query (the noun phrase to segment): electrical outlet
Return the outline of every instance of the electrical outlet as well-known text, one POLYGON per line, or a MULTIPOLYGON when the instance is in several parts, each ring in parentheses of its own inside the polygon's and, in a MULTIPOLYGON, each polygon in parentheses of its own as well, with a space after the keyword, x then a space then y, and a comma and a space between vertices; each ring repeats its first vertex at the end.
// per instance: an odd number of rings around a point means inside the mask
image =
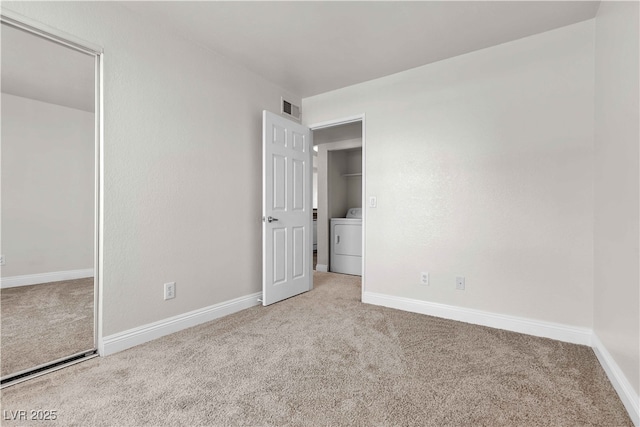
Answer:
POLYGON ((421 272, 420 277, 420 283, 423 285, 429 285, 429 273, 427 272, 421 272))
POLYGON ((465 290, 465 278, 460 276, 458 277, 456 277, 456 289, 459 290, 465 290))
POLYGON ((5 257, 4 255, 0 255, 0 266, 6 265, 5 264, 5 257))
POLYGON ((175 282, 171 282, 169 283, 165 283, 164 286, 164 300, 167 300, 175 298, 176 292, 176 284, 175 282))

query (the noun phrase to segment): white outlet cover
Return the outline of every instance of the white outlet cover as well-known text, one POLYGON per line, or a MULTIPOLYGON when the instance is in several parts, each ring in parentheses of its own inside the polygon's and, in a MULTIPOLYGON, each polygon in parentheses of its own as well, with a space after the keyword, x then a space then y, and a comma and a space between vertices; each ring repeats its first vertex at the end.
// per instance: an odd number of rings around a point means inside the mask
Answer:
POLYGON ((176 288, 176 284, 175 282, 171 282, 169 283, 165 283, 164 286, 164 299, 167 300, 175 298, 176 288))
POLYGON ((460 276, 461 277, 456 277, 456 289, 459 290, 465 290, 465 278, 460 276))
POLYGON ((423 285, 429 285, 429 273, 427 272, 421 272, 420 277, 420 283, 423 285))

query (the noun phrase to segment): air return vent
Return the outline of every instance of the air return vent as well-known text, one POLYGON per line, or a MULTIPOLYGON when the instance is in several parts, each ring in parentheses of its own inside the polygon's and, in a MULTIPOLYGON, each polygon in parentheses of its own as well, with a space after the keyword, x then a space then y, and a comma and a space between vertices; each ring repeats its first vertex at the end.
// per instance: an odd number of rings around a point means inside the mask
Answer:
POLYGON ((300 122, 301 112, 300 107, 291 103, 283 98, 281 98, 281 113, 285 116, 293 119, 300 122))

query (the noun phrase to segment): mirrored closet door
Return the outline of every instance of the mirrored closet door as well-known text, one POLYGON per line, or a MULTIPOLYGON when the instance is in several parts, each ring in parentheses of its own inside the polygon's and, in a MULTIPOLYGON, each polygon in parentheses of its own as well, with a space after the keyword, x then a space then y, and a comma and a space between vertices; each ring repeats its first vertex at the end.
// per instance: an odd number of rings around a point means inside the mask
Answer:
POLYGON ((1 357, 0 369, 3 385, 34 371, 42 371, 95 353, 96 257, 96 56, 15 24, 3 17, 1 32, 1 229, 0 345, 1 357))

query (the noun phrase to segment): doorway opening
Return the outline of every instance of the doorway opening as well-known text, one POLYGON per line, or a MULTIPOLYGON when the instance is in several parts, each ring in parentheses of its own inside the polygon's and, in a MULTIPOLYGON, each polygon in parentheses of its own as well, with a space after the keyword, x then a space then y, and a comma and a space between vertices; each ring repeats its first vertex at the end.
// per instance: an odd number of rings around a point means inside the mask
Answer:
POLYGON ((331 272, 364 276, 365 257, 364 252, 364 230, 366 225, 364 204, 365 192, 365 150, 364 115, 345 119, 328 122, 310 127, 313 132, 314 150, 314 178, 313 182, 314 218, 314 270, 321 272, 331 272))

